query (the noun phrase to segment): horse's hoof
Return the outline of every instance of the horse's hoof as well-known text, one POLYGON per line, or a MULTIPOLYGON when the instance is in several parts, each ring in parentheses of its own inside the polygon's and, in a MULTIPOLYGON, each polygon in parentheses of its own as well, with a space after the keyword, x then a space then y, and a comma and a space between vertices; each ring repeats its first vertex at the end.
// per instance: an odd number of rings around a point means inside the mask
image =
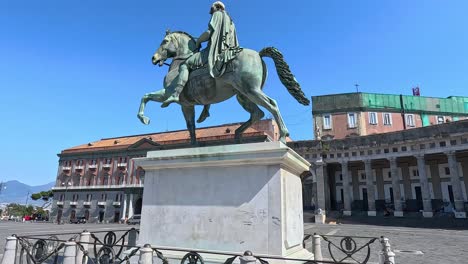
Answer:
POLYGON ((150 118, 146 117, 147 116, 142 116, 138 115, 138 117, 143 124, 148 125, 150 122, 150 118))

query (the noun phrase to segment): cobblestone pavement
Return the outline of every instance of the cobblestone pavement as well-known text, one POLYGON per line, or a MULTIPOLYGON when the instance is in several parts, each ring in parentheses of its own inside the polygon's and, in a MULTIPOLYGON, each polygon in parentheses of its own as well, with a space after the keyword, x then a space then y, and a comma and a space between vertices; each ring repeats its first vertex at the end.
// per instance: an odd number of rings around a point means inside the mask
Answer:
MULTIPOLYGON (((462 263, 468 263, 468 252, 466 249, 468 246, 468 230, 451 230, 420 228, 392 227, 368 225, 346 224, 332 225, 328 224, 324 225, 318 225, 311 223, 306 223, 304 227, 306 235, 315 233, 325 235, 360 236, 377 237, 384 236, 390 239, 391 246, 396 254, 396 263, 417 263, 432 264, 451 263, 455 264, 462 263)), ((378 260, 377 251, 381 248, 377 243, 372 248, 373 251, 371 261, 376 263, 378 260)), ((325 257, 328 253, 327 244, 322 239, 322 251, 325 257)), ((310 250, 310 244, 306 247, 310 250)))

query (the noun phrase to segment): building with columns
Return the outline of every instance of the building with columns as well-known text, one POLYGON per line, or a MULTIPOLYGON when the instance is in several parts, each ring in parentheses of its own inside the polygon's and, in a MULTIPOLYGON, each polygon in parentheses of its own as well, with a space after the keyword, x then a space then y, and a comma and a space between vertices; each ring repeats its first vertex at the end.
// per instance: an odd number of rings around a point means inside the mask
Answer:
POLYGON ((312 96, 312 113, 314 120, 314 128, 315 138, 327 140, 332 139, 340 139, 348 137, 369 135, 411 129, 461 120, 468 119, 468 97, 455 96, 451 96, 447 98, 441 98, 406 95, 378 94, 374 93, 346 93, 342 94, 336 94, 316 96, 312 96))
POLYGON ((319 140, 299 141, 288 143, 292 148, 312 163, 310 173, 304 176, 304 207, 329 211, 342 211, 344 215, 348 215, 365 212, 372 217, 390 207, 395 216, 405 216, 405 214, 421 213, 423 217, 430 217, 442 211, 450 211, 460 218, 465 218, 467 209, 468 163, 468 120, 459 121, 401 131, 331 140, 319 140))
MULTIPOLYGON (((188 130, 181 130, 168 132, 120 137, 107 138, 63 150, 59 155, 59 163, 55 187, 53 188, 54 196, 50 218, 54 222, 66 222, 83 216, 89 222, 119 222, 141 212, 145 171, 134 165, 133 158, 146 157, 147 152, 170 149, 191 147, 188 130)), ((199 146, 234 144, 234 133, 241 123, 196 129, 199 146)), ((272 119, 266 119, 258 122, 243 133, 243 143, 275 141, 280 137, 278 127, 272 119)))

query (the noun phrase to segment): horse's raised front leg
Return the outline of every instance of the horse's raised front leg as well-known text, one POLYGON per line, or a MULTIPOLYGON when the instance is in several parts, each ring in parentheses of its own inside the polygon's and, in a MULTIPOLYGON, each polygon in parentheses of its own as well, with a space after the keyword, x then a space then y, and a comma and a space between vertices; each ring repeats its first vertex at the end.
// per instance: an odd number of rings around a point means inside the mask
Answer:
POLYGON ((148 101, 152 101, 161 102, 165 100, 165 89, 161 89, 161 90, 154 92, 145 94, 142 98, 137 116, 141 122, 147 125, 150 123, 150 118, 144 116, 144 112, 146 104, 148 101))
POLYGON ((195 126, 195 107, 193 106, 181 106, 184 117, 186 121, 187 128, 189 132, 191 140, 191 145, 195 146, 197 143, 196 139, 195 126))

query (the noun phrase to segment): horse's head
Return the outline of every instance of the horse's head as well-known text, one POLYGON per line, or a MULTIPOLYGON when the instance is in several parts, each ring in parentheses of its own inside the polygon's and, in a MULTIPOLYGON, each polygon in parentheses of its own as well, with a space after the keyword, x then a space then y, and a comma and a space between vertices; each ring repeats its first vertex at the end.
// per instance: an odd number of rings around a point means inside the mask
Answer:
POLYGON ((168 29, 164 38, 159 47, 152 57, 152 64, 162 66, 167 59, 187 54, 192 53, 195 49, 196 44, 194 39, 188 34, 184 32, 177 31, 171 33, 168 29))

